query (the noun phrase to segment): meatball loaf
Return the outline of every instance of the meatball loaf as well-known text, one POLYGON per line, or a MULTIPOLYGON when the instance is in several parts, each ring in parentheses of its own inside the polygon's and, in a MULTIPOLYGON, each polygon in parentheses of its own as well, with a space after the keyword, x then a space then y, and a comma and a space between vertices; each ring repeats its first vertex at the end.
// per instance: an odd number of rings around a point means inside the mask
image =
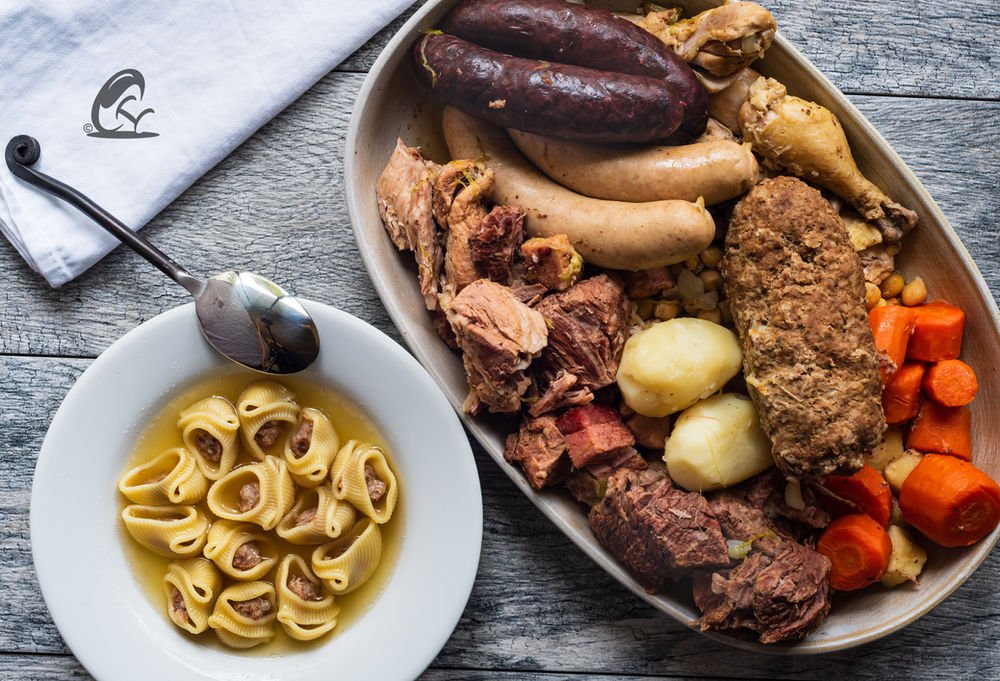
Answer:
POLYGON ((862 466, 864 457, 878 444, 886 426, 880 402, 881 390, 878 356, 868 322, 864 298, 865 291, 861 263, 851 245, 841 219, 819 192, 796 178, 780 177, 760 182, 736 205, 727 236, 722 272, 742 350, 747 385, 758 410, 762 426, 772 443, 776 464, 785 474, 796 477, 821 477, 833 473, 850 474, 862 466))

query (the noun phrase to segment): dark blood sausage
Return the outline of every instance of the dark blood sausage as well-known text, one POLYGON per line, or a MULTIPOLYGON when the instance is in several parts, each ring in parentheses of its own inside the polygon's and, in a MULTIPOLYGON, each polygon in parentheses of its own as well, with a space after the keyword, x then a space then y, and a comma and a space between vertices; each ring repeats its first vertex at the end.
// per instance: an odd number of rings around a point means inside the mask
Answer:
POLYGON ((453 36, 433 33, 425 36, 414 45, 414 66, 421 80, 449 103, 468 114, 499 126, 581 141, 616 143, 643 143, 663 140, 679 127, 683 110, 670 85, 652 78, 514 57, 484 48, 453 36))
POLYGON ((541 59, 613 72, 663 79, 672 86, 684 110, 680 131, 690 139, 704 133, 707 121, 707 93, 687 63, 651 33, 606 10, 568 3, 561 0, 463 0, 445 17, 442 27, 444 32, 494 50, 524 58, 541 59))

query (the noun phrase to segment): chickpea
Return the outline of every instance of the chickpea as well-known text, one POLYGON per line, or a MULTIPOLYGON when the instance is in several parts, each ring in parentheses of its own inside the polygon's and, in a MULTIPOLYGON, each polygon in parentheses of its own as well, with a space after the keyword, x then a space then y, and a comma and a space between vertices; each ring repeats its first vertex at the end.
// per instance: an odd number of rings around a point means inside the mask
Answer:
POLYGON ((870 282, 865 282, 865 296, 866 306, 869 310, 875 307, 882 298, 881 291, 878 286, 870 282))
POLYGON ((698 256, 689 256, 684 262, 685 266, 691 271, 697 273, 701 265, 701 261, 699 260, 698 256))
POLYGON ((902 274, 897 271, 893 271, 882 283, 880 287, 883 297, 887 299, 896 297, 902 292, 905 282, 902 274))
POLYGON ((706 290, 716 290, 722 287, 722 279, 721 275, 717 270, 711 269, 705 269, 698 275, 702 282, 706 290))
POLYGON ((703 263, 706 268, 716 269, 721 261, 723 254, 721 247, 711 246, 702 251, 700 255, 701 262, 703 263))
POLYGON ((921 277, 916 277, 904 286, 901 293, 901 301, 904 306, 914 306, 919 305, 925 302, 927 298, 927 288, 921 277))
POLYGON ((716 309, 704 311, 699 311, 696 316, 697 318, 710 321, 717 324, 721 324, 722 315, 720 311, 717 307, 716 309))
POLYGON ((653 316, 656 305, 656 301, 648 299, 644 299, 635 302, 635 308, 638 315, 642 320, 647 320, 653 316))
POLYGON ((681 306, 677 301, 663 301, 656 304, 654 313, 656 318, 663 322, 674 318, 680 314, 681 306))

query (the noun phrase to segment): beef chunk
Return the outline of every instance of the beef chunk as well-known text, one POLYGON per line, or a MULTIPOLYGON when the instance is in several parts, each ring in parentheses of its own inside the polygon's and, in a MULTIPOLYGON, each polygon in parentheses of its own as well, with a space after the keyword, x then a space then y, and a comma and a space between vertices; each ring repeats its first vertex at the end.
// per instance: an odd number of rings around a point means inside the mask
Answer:
POLYGON ((619 468, 608 480, 605 498, 591 509, 589 516, 596 537, 612 554, 625 563, 648 588, 663 589, 672 580, 677 569, 727 565, 729 561, 726 542, 719 526, 704 497, 675 488, 663 468, 657 467, 639 471, 619 468))
POLYGON ((600 501, 605 495, 608 478, 619 468, 625 468, 635 470, 643 470, 649 466, 644 458, 632 447, 625 447, 616 451, 613 458, 605 462, 574 471, 566 478, 566 487, 578 501, 588 506, 592 506, 600 501))
POLYGON ((278 421, 267 421, 258 429, 254 436, 254 440, 261 448, 265 449, 272 446, 276 442, 280 435, 282 428, 282 423, 278 421))
POLYGON ((600 405, 589 404, 570 410, 560 417, 557 424, 564 435, 567 449, 574 467, 581 468, 586 465, 600 463, 614 457, 617 450, 626 447, 632 447, 635 442, 631 431, 622 423, 620 415, 613 409, 600 405))
POLYGON ((532 488, 538 489, 557 483, 564 479, 569 472, 570 464, 566 452, 564 437, 556 425, 556 419, 550 415, 524 420, 518 432, 510 434, 505 441, 504 458, 510 463, 519 462, 532 488))
POLYGON ((564 233, 548 237, 537 237, 525 241, 521 247, 521 254, 525 265, 527 278, 555 291, 565 291, 576 283, 583 269, 583 260, 564 233))
POLYGON ((373 467, 366 463, 364 467, 365 481, 369 497, 373 503, 378 502, 385 494, 387 490, 387 486, 385 482, 378 478, 373 467))
POLYGON ((814 490, 808 485, 801 485, 801 494, 804 505, 801 509, 790 506, 785 499, 785 489, 788 483, 784 476, 776 469, 769 469, 740 486, 746 491, 747 502, 753 506, 763 509, 766 515, 772 520, 782 518, 812 529, 821 529, 829 525, 831 519, 829 514, 821 505, 814 490))
POLYGON ((659 294, 663 291, 676 285, 676 278, 666 266, 652 269, 633 272, 621 272, 625 285, 625 289, 629 298, 636 299, 649 298, 659 294))
POLYGON ((183 596, 176 587, 172 587, 170 595, 170 605, 173 618, 189 625, 191 621, 183 596))
POLYGON ((232 564, 235 569, 243 571, 248 570, 256 566, 262 561, 259 546, 255 540, 242 544, 234 553, 232 564))
POLYGON ((205 430, 199 429, 195 433, 195 446, 204 458, 214 463, 220 462, 223 448, 221 442, 205 430))
POLYGON ((579 380, 574 374, 562 373, 553 381, 549 385, 542 395, 530 406, 529 411, 530 416, 539 416, 546 413, 569 407, 589 404, 595 397, 589 388, 578 386, 579 380))
POLYGON ((418 149, 407 147, 401 140, 397 140, 396 147, 377 183, 376 190, 379 211, 384 225, 394 244, 400 250, 409 250, 413 252, 417 263, 420 290, 428 309, 436 309, 440 274, 443 261, 443 254, 432 212, 432 186, 440 170, 440 166, 424 159, 418 149))
POLYGON ((255 481, 243 485, 239 491, 239 502, 238 506, 240 513, 245 513, 251 510, 259 503, 260 497, 260 486, 259 482, 255 481))
POLYGON ((308 452, 311 444, 314 425, 312 420, 308 418, 304 418, 290 440, 292 453, 295 458, 300 458, 308 452))
POLYGON ((514 206, 495 206, 484 218, 469 237, 469 245, 473 263, 479 276, 506 285, 511 283, 514 255, 523 239, 523 230, 524 212, 522 208, 514 206))
POLYGON ((473 252, 473 242, 482 229, 482 224, 487 215, 486 203, 492 192, 495 176, 493 171, 476 161, 456 160, 443 167, 434 184, 434 214, 440 224, 446 231, 444 266, 446 285, 456 293, 481 277, 475 262, 473 252))
POLYGON ((626 422, 627 427, 631 430, 637 443, 641 446, 656 450, 663 450, 672 425, 672 419, 668 417, 650 417, 639 414, 633 414, 626 422))
POLYGON ((815 551, 794 542, 787 542, 780 553, 775 556, 772 563, 758 574, 754 591, 753 610, 759 624, 760 640, 764 644, 801 639, 813 631, 826 617, 830 610, 829 577, 831 565, 829 559, 815 551))
POLYGON ((464 411, 475 414, 484 405, 492 412, 516 412, 520 410, 522 396, 531 383, 524 372, 546 344, 547 332, 544 316, 517 300, 510 288, 482 279, 466 287, 446 305, 445 311, 463 354, 463 360, 471 392, 463 405, 464 411))
POLYGON ((563 372, 575 375, 579 380, 579 385, 595 390, 611 384, 615 379, 629 321, 630 305, 620 284, 608 276, 603 274, 583 281, 564 292, 551 295, 541 301, 536 308, 545 318, 549 326, 548 344, 543 352, 538 368, 549 383, 563 372))
POLYGON ((324 599, 323 587, 319 584, 298 575, 292 575, 287 582, 288 589, 298 596, 302 599, 308 601, 319 601, 324 599))
POLYGON ((771 558, 762 552, 753 552, 735 568, 718 572, 700 571, 695 574, 693 582, 693 593, 695 604, 702 613, 698 623, 702 630, 713 630, 733 633, 741 630, 758 631, 759 626, 753 611, 753 604, 757 579, 762 570, 770 564, 771 558))
POLYGON ((248 600, 232 602, 232 606, 235 611, 244 616, 254 620, 263 618, 273 607, 269 599, 265 597, 262 596, 248 600))

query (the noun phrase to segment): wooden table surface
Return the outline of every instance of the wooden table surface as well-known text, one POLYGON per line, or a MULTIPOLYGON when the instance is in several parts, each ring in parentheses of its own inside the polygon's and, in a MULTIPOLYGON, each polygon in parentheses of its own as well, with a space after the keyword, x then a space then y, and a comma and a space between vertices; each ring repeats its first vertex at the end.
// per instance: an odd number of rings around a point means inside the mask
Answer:
MULTIPOLYGON (((738 652, 694 633, 644 604, 597 568, 538 513, 476 445, 484 499, 485 526, 480 570, 469 604, 455 632, 423 678, 428 680, 699 679, 1000 679, 1000 551, 996 551, 966 583, 934 611, 901 632, 853 651, 817 657, 779 657, 738 652)), ((908 0, 765 0, 784 34, 841 88, 890 142, 934 196, 965 243, 993 291, 1000 291, 1000 244, 994 229, 1000 207, 1000 14, 991 0, 941 0, 915 3, 908 0)), ((261 130, 181 196, 146 228, 145 234, 199 272, 248 269, 283 283, 300 295, 336 305, 400 339, 376 296, 354 244, 344 202, 342 157, 349 114, 368 67, 411 9, 261 130)), ((112 341, 145 320, 184 302, 186 294, 130 252, 120 248, 76 281, 53 291, 21 261, 12 247, 0 239, 0 278, 4 283, 0 336, 0 383, 3 387, 3 452, 0 503, 0 678, 32 681, 90 678, 63 643, 41 598, 31 562, 28 509, 34 462, 48 423, 75 379, 112 341)))

